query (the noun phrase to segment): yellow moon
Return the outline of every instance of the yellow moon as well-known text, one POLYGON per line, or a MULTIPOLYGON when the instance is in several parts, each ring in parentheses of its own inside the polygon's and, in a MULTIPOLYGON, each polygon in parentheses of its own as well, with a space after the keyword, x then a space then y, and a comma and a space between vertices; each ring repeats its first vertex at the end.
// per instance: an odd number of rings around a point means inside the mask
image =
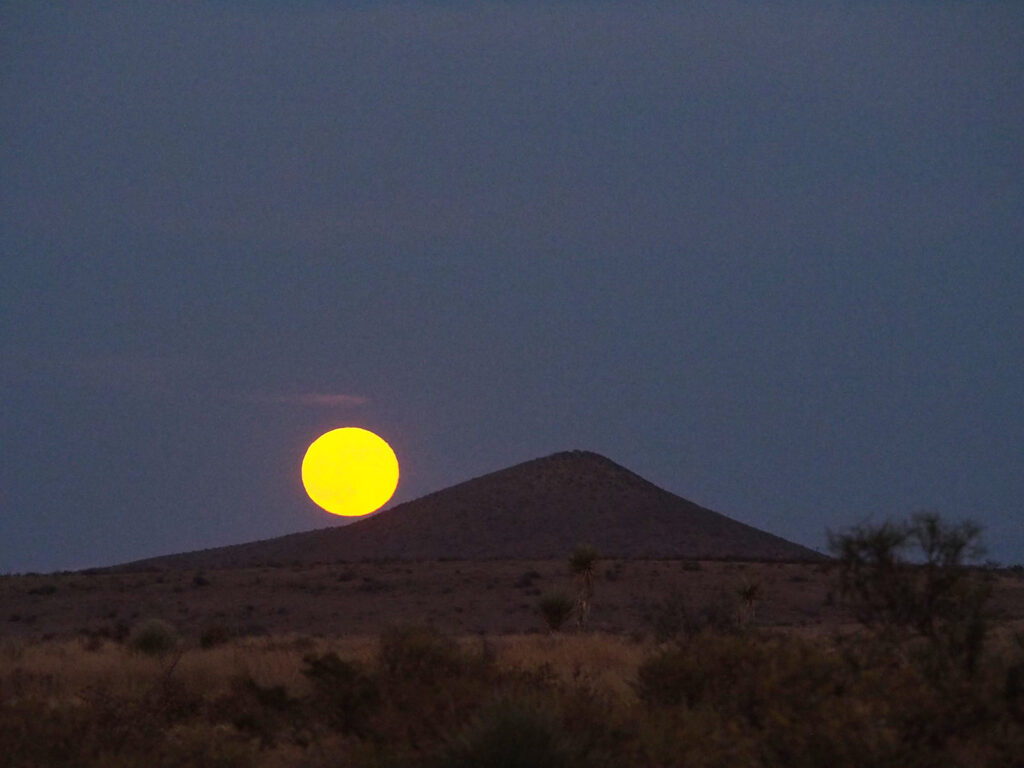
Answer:
POLYGON ((396 455, 387 442, 371 431, 355 427, 347 427, 332 430, 320 436, 308 447, 301 465, 302 482, 310 498, 327 512, 344 516, 360 516, 368 514, 382 507, 393 495, 398 483, 399 469, 396 455))

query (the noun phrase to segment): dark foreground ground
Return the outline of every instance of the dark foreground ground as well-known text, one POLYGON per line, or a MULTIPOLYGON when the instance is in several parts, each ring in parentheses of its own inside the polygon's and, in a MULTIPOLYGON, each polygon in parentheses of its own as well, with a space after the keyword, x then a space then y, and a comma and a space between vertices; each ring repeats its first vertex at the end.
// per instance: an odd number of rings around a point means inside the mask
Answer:
MULTIPOLYGON (((283 566, 231 570, 94 573, 81 572, 0 577, 0 637, 57 637, 121 632, 145 618, 160 618, 172 624, 183 636, 197 636, 204 628, 218 624, 235 635, 296 634, 329 636, 372 635, 396 624, 430 625, 448 634, 524 634, 547 629, 537 607, 542 595, 561 591, 571 598, 577 590, 565 560, 517 561, 435 561, 283 566)), ((666 610, 737 612, 747 624, 772 627, 798 627, 810 631, 849 624, 852 620, 836 599, 833 575, 828 564, 606 560, 597 563, 590 629, 606 633, 643 635, 666 610), (757 600, 744 604, 738 593, 754 585, 757 600)), ((990 574, 994 581, 993 610, 1006 623, 1024 622, 1024 575, 1003 569, 990 574)))
POLYGON ((597 567, 591 623, 549 633, 537 610, 542 594, 575 589, 565 560, 346 564, 231 570, 31 575, 0 578, 0 768, 50 767, 329 768, 624 768, 821 768, 900 767, 1021 768, 1024 751, 1024 579, 1013 571, 977 573, 993 581, 992 617, 984 643, 970 642, 974 624, 949 624, 935 637, 869 631, 838 607, 828 567, 820 565, 661 561, 606 561, 597 567))

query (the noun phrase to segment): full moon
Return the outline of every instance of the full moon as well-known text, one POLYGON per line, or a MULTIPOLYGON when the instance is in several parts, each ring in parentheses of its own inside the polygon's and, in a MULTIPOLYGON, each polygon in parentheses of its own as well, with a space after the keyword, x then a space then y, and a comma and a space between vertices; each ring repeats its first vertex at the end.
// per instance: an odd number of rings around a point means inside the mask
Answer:
POLYGON ((371 513, 383 506, 394 494, 399 478, 399 469, 396 455, 387 442, 373 432, 355 427, 346 427, 332 430, 320 436, 308 447, 301 465, 302 482, 308 495, 318 506, 333 514, 345 516, 361 516, 371 513))

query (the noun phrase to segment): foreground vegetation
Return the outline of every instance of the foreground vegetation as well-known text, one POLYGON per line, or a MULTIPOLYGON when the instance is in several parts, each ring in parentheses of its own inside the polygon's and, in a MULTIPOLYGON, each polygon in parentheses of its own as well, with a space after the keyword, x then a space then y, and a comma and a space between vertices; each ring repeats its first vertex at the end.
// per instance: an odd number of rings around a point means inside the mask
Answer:
POLYGON ((592 634, 465 639, 460 643, 424 628, 397 628, 375 639, 260 638, 187 649, 147 651, 109 641, 8 642, 0 651, 0 764, 12 766, 632 766, 1011 766, 1024 751, 1024 646, 1011 636, 997 640, 972 669, 941 663, 932 646, 912 643, 894 648, 871 634, 808 638, 747 630, 718 631, 710 628, 660 644, 592 634))
MULTIPOLYGON (((422 626, 395 626, 376 636, 248 636, 216 623, 183 640, 173 623, 154 617, 118 631, 85 631, 77 639, 9 639, 0 643, 0 766, 191 766, 206 767, 289 766, 552 768, 582 766, 831 766, 1019 766, 1024 750, 1024 635, 1009 623, 999 624, 987 606, 993 574, 964 565, 977 543, 978 529, 922 513, 904 523, 855 528, 833 535, 836 591, 860 625, 770 629, 754 623, 763 585, 750 580, 704 604, 666 592, 644 608, 647 631, 619 634, 587 631, 598 553, 582 548, 569 561, 577 599, 533 588, 537 573, 523 574, 516 587, 534 591, 550 634, 475 634, 456 637, 422 626), (575 616, 573 633, 558 633, 575 616)), ((602 587, 618 584, 618 570, 609 569, 602 587)))

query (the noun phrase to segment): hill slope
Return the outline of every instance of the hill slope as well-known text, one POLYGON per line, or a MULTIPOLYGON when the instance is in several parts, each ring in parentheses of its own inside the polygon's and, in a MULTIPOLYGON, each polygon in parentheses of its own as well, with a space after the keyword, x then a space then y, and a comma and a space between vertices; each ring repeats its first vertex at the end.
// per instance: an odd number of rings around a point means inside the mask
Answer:
POLYGON ((580 543, 592 544, 604 557, 772 560, 815 560, 823 558, 816 552, 704 508, 664 490, 606 458, 590 452, 571 451, 540 458, 491 473, 405 503, 352 524, 289 535, 273 539, 139 561, 120 568, 160 567, 173 568, 210 568, 241 567, 272 563, 353 561, 385 559, 414 560, 453 559, 538 559, 566 557, 580 543))

